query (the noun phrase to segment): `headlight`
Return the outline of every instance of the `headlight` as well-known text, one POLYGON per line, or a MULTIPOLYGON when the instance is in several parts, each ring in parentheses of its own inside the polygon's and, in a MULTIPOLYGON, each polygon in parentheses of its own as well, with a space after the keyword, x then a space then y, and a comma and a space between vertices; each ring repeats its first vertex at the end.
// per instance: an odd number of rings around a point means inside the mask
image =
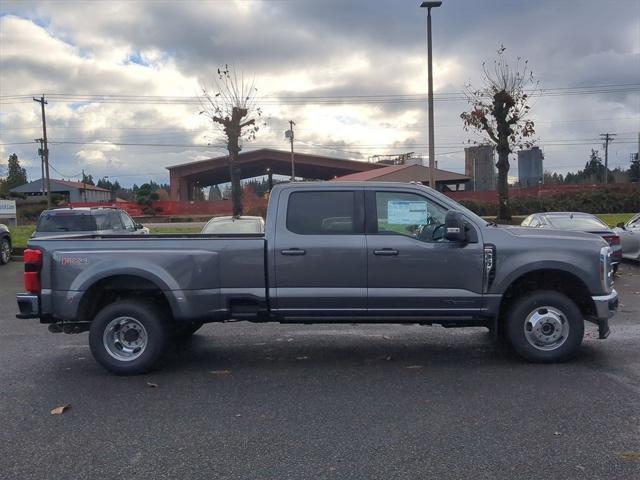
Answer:
POLYGON ((600 274, 601 284, 604 292, 611 293, 613 286, 613 271, 611 261, 611 248, 608 246, 601 248, 600 253, 600 274))

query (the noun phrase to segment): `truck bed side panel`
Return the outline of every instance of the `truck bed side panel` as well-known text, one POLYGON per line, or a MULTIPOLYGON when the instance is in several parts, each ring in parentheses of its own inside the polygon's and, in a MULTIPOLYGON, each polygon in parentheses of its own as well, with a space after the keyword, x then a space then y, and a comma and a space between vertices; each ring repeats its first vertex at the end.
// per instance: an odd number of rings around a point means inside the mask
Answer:
POLYGON ((150 281, 164 292, 171 306, 175 318, 181 320, 194 320, 223 319, 229 316, 229 299, 248 297, 260 303, 266 303, 264 263, 264 238, 254 237, 220 238, 189 237, 139 238, 134 239, 124 238, 33 240, 30 246, 45 250, 45 265, 43 279, 43 311, 48 308, 63 320, 76 320, 79 304, 85 292, 97 282, 122 275, 134 276, 150 281))

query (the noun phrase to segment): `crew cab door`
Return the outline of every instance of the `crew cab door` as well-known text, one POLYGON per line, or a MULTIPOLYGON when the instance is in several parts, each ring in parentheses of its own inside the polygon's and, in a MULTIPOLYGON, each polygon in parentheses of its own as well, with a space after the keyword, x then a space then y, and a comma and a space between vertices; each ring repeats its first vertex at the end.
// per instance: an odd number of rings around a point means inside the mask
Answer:
POLYGON ((367 269, 364 227, 364 194, 362 189, 330 187, 324 187, 320 190, 311 190, 307 188, 285 190, 279 198, 278 205, 274 252, 276 296, 271 308, 276 312, 288 317, 347 316, 366 315, 367 269))
POLYGON ((391 187, 381 190, 366 190, 366 212, 368 291, 368 315, 373 316, 472 316, 480 312, 482 307, 483 267, 483 247, 478 233, 472 225, 472 242, 464 243, 449 242, 444 237, 444 221, 447 208, 425 194, 408 192, 391 187))

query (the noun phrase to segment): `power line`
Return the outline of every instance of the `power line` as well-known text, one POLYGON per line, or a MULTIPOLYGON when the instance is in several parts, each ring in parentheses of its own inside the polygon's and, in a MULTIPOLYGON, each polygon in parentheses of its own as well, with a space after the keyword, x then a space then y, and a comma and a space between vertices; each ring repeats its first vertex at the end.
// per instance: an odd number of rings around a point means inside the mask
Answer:
MULTIPOLYGON (((255 98, 259 102, 266 105, 272 104, 279 105, 314 104, 374 104, 397 103, 423 103, 427 97, 423 94, 376 94, 370 95, 280 96, 264 96, 255 98)), ((194 96, 161 96, 105 94, 79 94, 51 93, 47 97, 61 103, 93 103, 116 104, 166 104, 199 105, 201 101, 200 97, 194 96)), ((530 91, 530 97, 549 97, 617 93, 626 93, 640 91, 640 83, 597 85, 577 87, 565 87, 536 91, 530 91)), ((457 92, 442 92, 434 95, 434 101, 467 101, 466 93, 457 92)), ((7 105, 27 102, 27 95, 0 96, 0 103, 7 105)))

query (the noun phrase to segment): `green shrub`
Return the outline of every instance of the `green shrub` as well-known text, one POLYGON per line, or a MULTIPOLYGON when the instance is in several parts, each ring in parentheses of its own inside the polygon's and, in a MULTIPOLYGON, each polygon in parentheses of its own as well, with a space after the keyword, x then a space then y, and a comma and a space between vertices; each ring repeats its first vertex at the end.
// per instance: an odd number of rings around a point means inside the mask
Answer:
MULTIPOLYGON (((563 193, 551 196, 534 196, 510 198, 511 215, 527 215, 532 213, 548 211, 575 211, 589 213, 617 213, 636 212, 640 211, 640 192, 636 189, 609 187, 590 191, 563 193)), ((476 201, 468 199, 459 202, 477 214, 483 216, 497 216, 497 204, 493 203, 476 201)))

